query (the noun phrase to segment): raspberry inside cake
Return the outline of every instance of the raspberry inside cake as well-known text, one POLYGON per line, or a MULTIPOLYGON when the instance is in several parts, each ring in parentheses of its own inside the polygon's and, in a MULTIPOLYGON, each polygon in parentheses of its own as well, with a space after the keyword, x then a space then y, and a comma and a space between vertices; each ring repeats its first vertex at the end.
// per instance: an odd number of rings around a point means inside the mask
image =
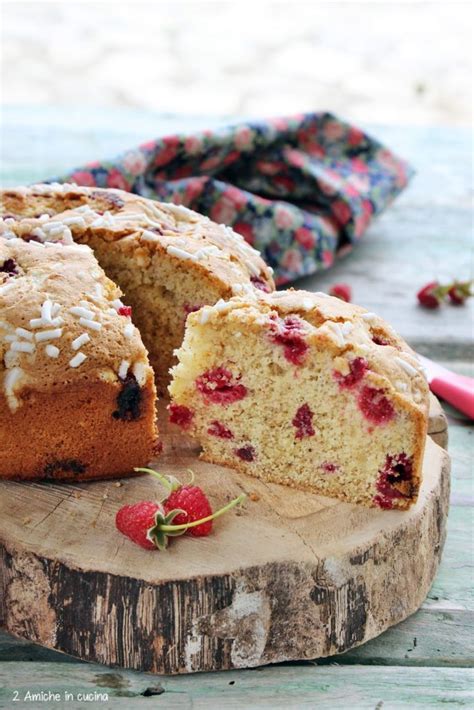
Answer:
POLYGON ((16 237, 42 243, 50 241, 73 241, 90 246, 104 271, 123 290, 125 303, 132 308, 131 317, 140 332, 148 351, 159 391, 164 393, 169 382, 169 369, 176 362, 173 351, 181 345, 187 316, 202 307, 247 291, 273 291, 274 285, 270 270, 256 251, 237 233, 181 206, 160 203, 118 190, 80 187, 73 185, 47 184, 1 191, 3 220, 0 224, 0 234, 7 238, 16 237))
POLYGON ((203 448, 202 457, 211 462, 225 464, 266 481, 280 483, 383 509, 406 509, 416 500, 420 484, 422 459, 427 429, 428 385, 415 355, 390 327, 374 314, 326 295, 293 290, 250 298, 242 297, 204 308, 188 317, 184 341, 172 372, 170 420, 197 439, 203 448))

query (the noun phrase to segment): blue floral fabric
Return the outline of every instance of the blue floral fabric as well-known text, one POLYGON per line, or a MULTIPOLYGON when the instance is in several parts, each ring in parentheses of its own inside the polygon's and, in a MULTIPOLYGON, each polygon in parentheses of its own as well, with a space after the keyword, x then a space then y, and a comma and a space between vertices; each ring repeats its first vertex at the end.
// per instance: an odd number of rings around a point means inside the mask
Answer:
POLYGON ((261 252, 267 263, 274 268, 278 286, 332 265, 337 255, 350 249, 362 236, 373 218, 382 212, 406 185, 413 172, 409 165, 363 131, 326 112, 249 122, 213 131, 168 136, 148 142, 111 160, 100 161, 72 171, 59 179, 83 185, 120 188, 150 198, 182 204, 230 226, 261 252))

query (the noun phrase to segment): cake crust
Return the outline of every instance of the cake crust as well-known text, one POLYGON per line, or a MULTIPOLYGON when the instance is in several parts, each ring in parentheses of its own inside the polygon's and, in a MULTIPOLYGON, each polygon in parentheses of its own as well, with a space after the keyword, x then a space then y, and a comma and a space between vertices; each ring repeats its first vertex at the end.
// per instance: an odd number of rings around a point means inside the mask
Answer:
POLYGON ((153 374, 140 336, 120 298, 121 291, 105 276, 88 246, 49 242, 45 245, 16 238, 0 238, 0 478, 46 478, 79 480, 123 475, 151 458, 157 435, 155 424, 155 390, 153 374))
POLYGON ((113 417, 121 390, 120 383, 90 382, 78 382, 70 386, 44 391, 27 390, 22 393, 22 406, 12 413, 4 396, 0 396, 0 479, 33 480, 37 479, 75 482, 97 479, 113 478, 132 475, 134 467, 146 466, 152 456, 156 433, 154 426, 154 391, 149 387, 142 390, 140 405, 140 416, 133 420, 124 420, 113 417))
MULTIPOLYGON (((225 225, 213 223, 210 219, 183 206, 170 203, 162 203, 120 190, 53 183, 5 189, 0 192, 1 200, 0 213, 4 221, 0 225, 0 234, 12 233, 23 238, 35 230, 38 241, 69 239, 85 244, 94 236, 106 242, 115 242, 129 237, 144 257, 157 252, 166 252, 175 258, 190 262, 232 291, 236 284, 252 283, 251 278, 260 278, 263 286, 273 290, 272 272, 262 259, 259 252, 251 247, 242 236, 225 225), (52 235, 49 225, 52 220, 64 226, 63 232, 52 235)), ((242 290, 237 287, 236 294, 242 290)))
POLYGON ((274 287, 271 271, 257 252, 242 237, 227 226, 215 224, 207 218, 179 205, 161 203, 118 190, 82 187, 74 185, 45 184, 2 190, 1 195, 2 220, 0 224, 0 234, 7 238, 33 239, 43 243, 49 241, 75 242, 90 245, 104 271, 124 291, 126 303, 134 308, 133 318, 147 347, 160 393, 165 392, 169 379, 169 369, 176 362, 173 351, 181 345, 187 314, 205 305, 240 294, 257 290, 272 291, 274 287))

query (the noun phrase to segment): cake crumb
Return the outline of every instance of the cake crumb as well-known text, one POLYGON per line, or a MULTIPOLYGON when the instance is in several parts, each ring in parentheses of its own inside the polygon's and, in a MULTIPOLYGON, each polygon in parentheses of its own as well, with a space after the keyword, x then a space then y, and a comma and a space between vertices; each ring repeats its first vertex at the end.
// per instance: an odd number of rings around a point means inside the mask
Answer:
POLYGON ((344 376, 350 373, 350 369, 349 364, 347 359, 339 356, 334 358, 334 370, 344 376))
MULTIPOLYGON (((169 391, 173 408, 186 408, 194 414, 186 432, 202 446, 201 458, 214 464, 227 466, 268 483, 285 485, 353 503, 386 509, 407 509, 416 499, 419 487, 428 402, 428 388, 420 375, 416 377, 419 405, 409 388, 402 398, 394 382, 407 381, 409 376, 394 358, 397 352, 417 368, 404 341, 393 333, 394 347, 386 348, 370 345, 367 358, 355 355, 368 336, 358 308, 328 296, 314 311, 311 324, 299 315, 299 307, 308 298, 317 303, 317 297, 305 291, 289 291, 273 293, 253 302, 243 297, 231 301, 233 308, 220 313, 219 323, 200 324, 190 316, 169 391), (329 329, 338 338, 338 347, 327 336, 329 329), (241 338, 232 337, 237 331, 243 334, 241 338)), ((264 498, 264 488, 253 488, 249 481, 248 498, 252 503, 264 498)))

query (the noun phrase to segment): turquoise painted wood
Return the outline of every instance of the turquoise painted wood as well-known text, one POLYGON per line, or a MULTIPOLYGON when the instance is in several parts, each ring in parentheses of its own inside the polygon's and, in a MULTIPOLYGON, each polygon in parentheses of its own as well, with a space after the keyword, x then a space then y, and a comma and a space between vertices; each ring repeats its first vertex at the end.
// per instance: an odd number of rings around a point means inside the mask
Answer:
MULTIPOLYGON (((21 665, 14 679, 4 665, 0 670, 0 708, 31 707, 27 694, 55 692, 63 699, 69 694, 74 700, 62 703, 61 708, 128 708, 160 707, 172 710, 207 710, 211 708, 230 710, 288 709, 303 708, 322 710, 353 708, 360 710, 387 710, 403 708, 418 710, 429 708, 473 707, 474 697, 471 670, 463 668, 410 668, 395 666, 362 667, 358 666, 280 666, 254 670, 162 678, 127 672, 116 673, 95 665, 79 665, 72 668, 66 664, 42 663, 21 665), (97 700, 89 705, 79 698, 89 695, 97 700), (20 702, 11 702, 15 696, 20 702)), ((32 706, 37 709, 45 707, 45 703, 38 702, 32 706)), ((53 701, 46 705, 50 709, 60 704, 53 701)))
MULTIPOLYGON (((79 662, 0 632, 0 708, 25 707, 85 707, 78 694, 104 693, 108 700, 97 697, 89 706, 126 708, 150 705, 172 708, 378 708, 473 707, 474 614, 472 525, 473 519, 473 425, 451 407, 445 408, 450 422, 450 451, 453 461, 452 502, 444 557, 439 573, 421 610, 403 623, 361 647, 343 655, 315 663, 292 663, 255 670, 165 678, 110 669, 79 662), (23 700, 26 692, 60 692, 61 702, 23 700), (64 692, 72 693, 73 700, 64 701, 64 692)), ((446 308, 434 315, 418 309, 412 297, 417 286, 434 276, 467 276, 471 257, 472 215, 469 203, 470 177, 470 137, 467 131, 446 128, 404 127, 365 127, 410 160, 419 173, 410 187, 388 212, 372 226, 361 245, 330 272, 304 280, 305 287, 319 290, 338 280, 352 284, 357 301, 387 317, 416 348, 462 374, 471 374, 472 308, 446 308)), ((81 108, 77 110, 44 108, 3 110, 0 179, 3 185, 21 184, 51 176, 71 166, 109 155, 161 134, 218 124, 220 119, 177 117, 123 111, 119 114, 81 108)))

